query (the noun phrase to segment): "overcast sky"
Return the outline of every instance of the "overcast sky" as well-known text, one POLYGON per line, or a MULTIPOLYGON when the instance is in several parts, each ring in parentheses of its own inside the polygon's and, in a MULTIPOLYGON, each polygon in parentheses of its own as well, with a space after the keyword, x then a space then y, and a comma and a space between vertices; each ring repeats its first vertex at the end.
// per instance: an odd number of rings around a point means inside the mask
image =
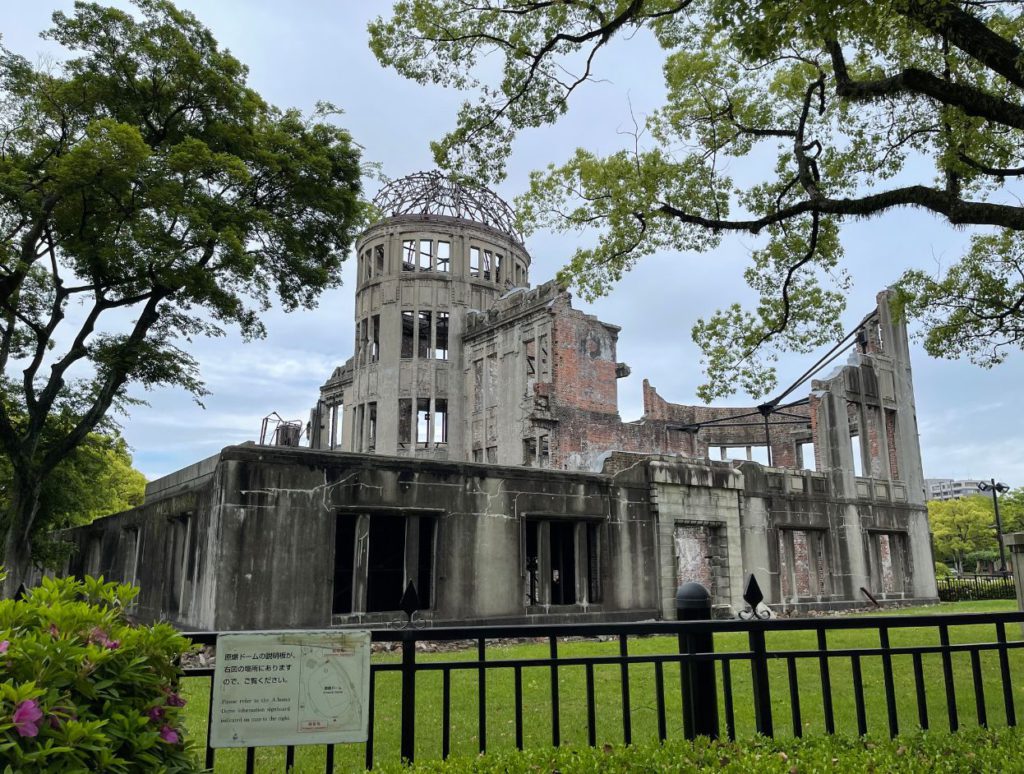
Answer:
MULTIPOLYGON (((364 160, 380 163, 389 178, 433 168, 428 143, 452 126, 461 95, 421 86, 380 67, 367 47, 366 22, 390 8, 386 0, 179 0, 212 30, 216 38, 250 68, 250 84, 273 104, 310 111, 317 101, 331 101, 346 111, 341 121, 364 149, 364 160)), ((233 443, 257 439, 262 418, 274 410, 289 419, 305 419, 331 369, 350 356, 353 333, 354 263, 345 263, 342 287, 324 294, 317 310, 267 315, 268 338, 245 345, 234 332, 224 339, 196 342, 192 348, 211 392, 202 410, 182 391, 162 390, 143 395, 151 406, 135 408, 121 421, 137 465, 150 479, 164 475, 233 443)), ((592 305, 574 304, 620 327, 619 359, 631 365, 633 375, 618 382, 621 418, 635 420, 642 414, 641 381, 646 377, 670 402, 696 403, 695 390, 700 381, 699 354, 688 336, 693 321, 728 303, 751 299, 741 279, 752 242, 735 236, 711 254, 668 253, 643 260, 608 297, 592 305)), ((1024 384, 1024 354, 1015 354, 1001 367, 986 372, 965 362, 932 360, 915 346, 913 364, 925 476, 997 478, 1013 486, 1024 486, 1024 458, 1019 452, 1024 431, 1019 395, 1024 384)), ((589 85, 559 125, 525 133, 516 144, 508 179, 495 190, 509 201, 524 190, 529 171, 566 158, 577 145, 601 152, 619 148, 633 125, 630 112, 640 118, 660 105, 663 92, 658 51, 641 39, 616 44, 597 65, 598 82, 589 85)), ((874 304, 874 295, 909 265, 931 269, 957 259, 969 237, 928 215, 904 210, 884 217, 843 226, 848 266, 855 279, 846 322, 852 327, 874 304)), ((72 2, 1 0, 3 45, 34 60, 60 53, 39 36, 54 9, 71 10, 72 2)), ((527 239, 533 285, 551 278, 574 250, 576 237, 539 233, 527 239)), ((782 386, 799 376, 816 358, 783 359, 779 376, 782 386)), ((730 171, 738 182, 756 179, 764 170, 734 164, 730 171)), ((728 404, 748 405, 752 401, 740 394, 728 404)), ((371 194, 377 183, 366 181, 371 194)))

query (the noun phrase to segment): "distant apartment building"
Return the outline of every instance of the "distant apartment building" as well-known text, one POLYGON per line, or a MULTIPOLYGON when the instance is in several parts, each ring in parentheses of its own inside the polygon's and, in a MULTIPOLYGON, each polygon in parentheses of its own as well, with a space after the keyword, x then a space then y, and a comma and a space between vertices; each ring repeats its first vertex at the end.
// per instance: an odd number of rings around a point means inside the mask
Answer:
POLYGON ((925 480, 926 490, 926 499, 942 501, 956 499, 973 495, 979 494, 978 484, 982 482, 975 480, 958 480, 947 478, 930 478, 925 480))

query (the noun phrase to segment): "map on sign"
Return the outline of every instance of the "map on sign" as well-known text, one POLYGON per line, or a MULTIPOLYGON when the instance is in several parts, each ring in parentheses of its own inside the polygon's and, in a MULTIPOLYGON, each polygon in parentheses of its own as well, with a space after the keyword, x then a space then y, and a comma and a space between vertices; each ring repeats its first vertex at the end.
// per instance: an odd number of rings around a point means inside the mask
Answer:
POLYGON ((214 747, 233 747, 277 745, 326 744, 366 741, 368 728, 368 714, 370 633, 365 631, 322 630, 318 631, 298 631, 230 633, 218 636, 215 670, 210 744, 214 747))
POLYGON ((350 665, 343 659, 337 658, 335 652, 314 646, 301 646, 299 676, 300 688, 298 727, 300 731, 310 731, 345 728, 358 724, 361 719, 362 705, 356 692, 350 665))

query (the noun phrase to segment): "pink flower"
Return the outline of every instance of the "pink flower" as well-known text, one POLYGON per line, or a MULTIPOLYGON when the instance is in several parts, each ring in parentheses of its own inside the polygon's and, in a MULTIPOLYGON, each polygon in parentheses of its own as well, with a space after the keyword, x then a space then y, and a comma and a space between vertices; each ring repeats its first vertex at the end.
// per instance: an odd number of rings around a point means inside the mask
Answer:
POLYGON ((55 638, 59 636, 59 631, 55 625, 51 624, 49 628, 49 632, 51 636, 55 638))
POLYGON ((36 701, 31 699, 20 702, 15 709, 12 719, 14 726, 21 737, 34 737, 38 734, 40 722, 43 718, 43 714, 36 701))
POLYGON ((119 648, 121 644, 120 640, 107 640, 104 644, 107 649, 113 650, 119 648))
POLYGON ((164 708, 159 706, 155 706, 148 711, 148 715, 150 719, 154 722, 160 722, 164 718, 165 714, 164 708))
POLYGON ((169 691, 167 697, 167 705, 175 707, 183 707, 186 705, 186 701, 177 693, 173 691, 169 691))
POLYGON ((159 735, 162 740, 170 744, 177 744, 180 740, 179 734, 170 725, 164 725, 159 735))
POLYGON ((0 641, 0 654, 4 654, 7 653, 10 644, 8 640, 0 641))

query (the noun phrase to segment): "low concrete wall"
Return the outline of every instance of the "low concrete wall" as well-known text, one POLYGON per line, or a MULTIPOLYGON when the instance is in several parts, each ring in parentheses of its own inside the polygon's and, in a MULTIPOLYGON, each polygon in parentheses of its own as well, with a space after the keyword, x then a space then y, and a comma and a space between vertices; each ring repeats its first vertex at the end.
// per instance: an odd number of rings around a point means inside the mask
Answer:
POLYGON ((80 547, 68 570, 126 580, 142 586, 136 613, 143 620, 169 620, 183 627, 228 629, 375 624, 394 619, 401 590, 412 580, 422 594, 423 615, 435 622, 623 619, 674 617, 674 591, 685 574, 696 571, 713 590, 717 614, 727 616, 741 608, 746 575, 754 572, 770 604, 793 609, 862 606, 861 586, 888 603, 935 599, 926 520, 922 506, 882 499, 836 497, 829 476, 760 466, 616 453, 606 460, 607 475, 247 445, 231 447, 176 477, 138 508, 66 533, 80 547))

